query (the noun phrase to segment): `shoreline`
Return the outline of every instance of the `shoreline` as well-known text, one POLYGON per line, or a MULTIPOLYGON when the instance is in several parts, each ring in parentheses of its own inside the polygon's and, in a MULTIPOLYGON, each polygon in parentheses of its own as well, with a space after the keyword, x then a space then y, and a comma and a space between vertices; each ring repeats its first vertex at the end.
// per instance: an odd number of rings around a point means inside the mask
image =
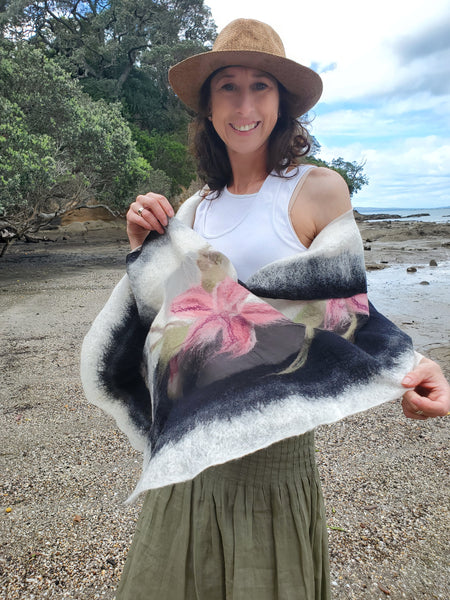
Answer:
MULTIPOLYGON (((10 600, 36 599, 113 600, 143 499, 128 507, 123 504, 139 478, 141 459, 108 416, 85 400, 79 377, 79 351, 84 334, 124 273, 128 245, 123 224, 84 224, 44 233, 67 240, 34 244, 15 243, 0 262, 0 289, 2 306, 0 363, 2 500, 0 504, 0 597, 10 600)), ((448 573, 448 501, 444 484, 449 462, 447 420, 412 421, 404 419, 398 402, 392 402, 316 430, 317 459, 325 497, 330 543, 333 600, 371 600, 388 594, 393 598, 446 600, 450 595, 448 573)), ((416 224, 360 224, 367 264, 378 267, 368 271, 369 289, 373 278, 379 292, 375 305, 419 341, 418 347, 437 360, 450 378, 450 321, 444 281, 449 279, 445 270, 450 263, 450 227, 416 224), (416 273, 406 273, 407 266, 416 266, 416 273), (419 283, 428 278, 429 286, 419 283), (435 259, 437 267, 428 266, 435 259)))
MULTIPOLYGON (((366 264, 404 263, 416 260, 423 262, 426 258, 425 253, 433 253, 437 260, 450 260, 450 223, 439 223, 419 221, 389 220, 362 220, 357 223, 364 243, 366 264)), ((26 262, 27 256, 40 255, 49 261, 49 255, 54 254, 55 259, 66 252, 74 257, 75 254, 108 255, 114 257, 117 249, 128 253, 128 243, 124 218, 108 221, 94 221, 74 222, 48 230, 44 230, 39 233, 44 239, 36 243, 20 241, 12 244, 0 262, 4 273, 13 259, 17 263, 26 262)), ((67 264, 71 263, 67 258, 67 264)))
MULTIPOLYGON (((419 221, 363 221, 358 222, 363 242, 370 298, 379 309, 410 334, 420 351, 440 344, 442 338, 450 338, 450 312, 448 301, 450 294, 450 223, 431 223, 419 221), (429 267, 433 260, 436 267, 429 267), (408 268, 415 272, 407 272, 408 268)), ((0 262, 0 284, 8 286, 50 276, 56 270, 68 277, 84 270, 115 268, 120 272, 125 273, 125 259, 129 250, 124 218, 105 221, 100 220, 80 222, 72 221, 65 225, 42 233, 49 240, 36 243, 15 242, 0 262)))

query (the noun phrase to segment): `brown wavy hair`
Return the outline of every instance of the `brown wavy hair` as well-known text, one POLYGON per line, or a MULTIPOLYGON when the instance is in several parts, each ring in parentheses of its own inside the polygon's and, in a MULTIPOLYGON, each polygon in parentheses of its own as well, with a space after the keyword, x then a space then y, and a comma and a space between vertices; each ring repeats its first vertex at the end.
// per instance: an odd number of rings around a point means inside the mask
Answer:
MULTIPOLYGON (((217 74, 217 70, 206 80, 201 89, 198 114, 190 127, 191 150, 197 162, 197 171, 200 179, 218 197, 223 189, 232 180, 232 171, 226 147, 209 119, 210 87, 211 79, 217 74)), ((305 127, 306 123, 293 116, 295 112, 295 97, 286 90, 278 81, 279 93, 279 118, 269 138, 269 142, 267 162, 267 173, 274 171, 279 177, 287 177, 282 173, 288 166, 300 164, 302 156, 307 155, 311 147, 310 136, 305 127)))

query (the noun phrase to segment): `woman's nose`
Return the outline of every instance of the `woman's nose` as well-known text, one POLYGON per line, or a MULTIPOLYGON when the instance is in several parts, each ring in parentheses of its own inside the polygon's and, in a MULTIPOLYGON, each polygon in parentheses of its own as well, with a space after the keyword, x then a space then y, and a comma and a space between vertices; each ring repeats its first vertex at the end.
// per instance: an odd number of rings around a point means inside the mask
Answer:
POLYGON ((252 110, 253 106, 253 99, 250 90, 244 90, 238 95, 237 110, 242 114, 247 114, 252 110))

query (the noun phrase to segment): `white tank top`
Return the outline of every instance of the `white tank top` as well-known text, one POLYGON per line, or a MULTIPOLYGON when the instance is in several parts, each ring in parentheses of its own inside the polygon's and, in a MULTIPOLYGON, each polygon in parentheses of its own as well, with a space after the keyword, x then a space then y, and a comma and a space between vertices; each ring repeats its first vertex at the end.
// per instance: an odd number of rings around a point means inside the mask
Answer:
POLYGON ((290 171, 287 177, 281 177, 271 174, 267 177, 259 191, 253 194, 239 195, 230 193, 226 186, 218 198, 211 200, 208 195, 197 207, 193 229, 216 249, 228 257, 236 269, 239 279, 244 282, 262 267, 276 260, 291 256, 308 249, 298 239, 289 217, 289 205, 293 192, 300 181, 313 166, 309 165, 300 165, 297 169, 290 171))

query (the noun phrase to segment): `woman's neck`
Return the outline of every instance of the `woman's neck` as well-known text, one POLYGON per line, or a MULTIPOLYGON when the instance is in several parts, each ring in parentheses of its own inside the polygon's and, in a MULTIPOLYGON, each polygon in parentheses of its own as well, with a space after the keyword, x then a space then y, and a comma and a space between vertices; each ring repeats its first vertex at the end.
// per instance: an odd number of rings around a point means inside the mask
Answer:
POLYGON ((239 195, 250 194, 258 192, 268 175, 267 168, 267 157, 265 152, 263 155, 256 157, 254 155, 250 156, 241 155, 229 156, 232 170, 232 179, 228 185, 228 189, 231 193, 239 195))

